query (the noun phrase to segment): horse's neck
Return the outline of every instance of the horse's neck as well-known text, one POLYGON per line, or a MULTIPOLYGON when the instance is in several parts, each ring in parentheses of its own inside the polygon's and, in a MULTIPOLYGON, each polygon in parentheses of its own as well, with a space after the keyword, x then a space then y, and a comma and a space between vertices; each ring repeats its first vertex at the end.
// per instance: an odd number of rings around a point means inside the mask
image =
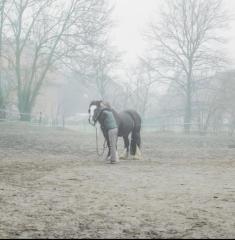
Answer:
POLYGON ((100 115, 99 113, 99 117, 97 119, 99 123, 101 126, 102 128, 104 125, 104 120, 102 116, 103 116, 104 111, 108 110, 110 109, 102 109, 100 115))

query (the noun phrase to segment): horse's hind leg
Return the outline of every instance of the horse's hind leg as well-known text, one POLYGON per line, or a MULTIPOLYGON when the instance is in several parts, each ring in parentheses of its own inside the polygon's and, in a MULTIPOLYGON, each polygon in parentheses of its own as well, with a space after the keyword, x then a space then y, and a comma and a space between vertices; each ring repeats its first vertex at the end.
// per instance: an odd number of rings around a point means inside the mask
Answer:
POLYGON ((129 140, 128 136, 124 136, 123 138, 124 142, 124 151, 120 158, 121 159, 128 159, 129 153, 129 147, 130 143, 129 145, 129 140))
POLYGON ((141 154, 140 149, 141 142, 140 129, 136 129, 134 130, 133 130, 131 138, 131 155, 133 155, 133 159, 136 159, 137 160, 141 158, 141 154))
POLYGON ((136 142, 137 146, 139 149, 140 151, 141 145, 141 140, 140 131, 137 131, 136 136, 136 142))

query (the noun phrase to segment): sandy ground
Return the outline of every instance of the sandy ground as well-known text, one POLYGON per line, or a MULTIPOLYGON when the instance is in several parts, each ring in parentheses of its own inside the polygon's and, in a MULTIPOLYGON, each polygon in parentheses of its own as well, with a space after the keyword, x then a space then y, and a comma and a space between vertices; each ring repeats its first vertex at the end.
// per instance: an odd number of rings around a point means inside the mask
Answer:
POLYGON ((22 124, 18 125, 0 123, 0 238, 235 238, 235 148, 227 147, 235 144, 235 138, 212 136, 214 137, 184 136, 171 134, 149 133, 143 132, 143 157, 142 161, 127 160, 115 165, 107 164, 101 159, 97 158, 95 150, 95 134, 87 134, 74 131, 33 127, 28 127, 22 124))

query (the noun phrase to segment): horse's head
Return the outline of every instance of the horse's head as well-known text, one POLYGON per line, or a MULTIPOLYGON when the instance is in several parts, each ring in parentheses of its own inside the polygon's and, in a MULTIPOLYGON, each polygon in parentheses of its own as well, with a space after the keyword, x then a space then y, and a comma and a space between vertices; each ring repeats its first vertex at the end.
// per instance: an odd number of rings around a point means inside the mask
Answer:
POLYGON ((102 109, 107 108, 111 108, 109 103, 101 100, 97 100, 99 101, 92 101, 89 106, 88 112, 89 114, 89 118, 88 120, 91 125, 95 125, 97 121, 102 110, 102 109))
POLYGON ((92 101, 89 106, 88 112, 89 116, 89 119, 88 120, 90 124, 95 125, 95 124, 97 120, 97 109, 99 109, 102 101, 92 101))

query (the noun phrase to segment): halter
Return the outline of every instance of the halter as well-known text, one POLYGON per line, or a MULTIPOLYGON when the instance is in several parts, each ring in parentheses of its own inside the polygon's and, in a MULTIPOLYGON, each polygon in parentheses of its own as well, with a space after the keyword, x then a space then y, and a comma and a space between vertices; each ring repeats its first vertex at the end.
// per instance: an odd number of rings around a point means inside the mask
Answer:
POLYGON ((91 123, 90 121, 90 117, 88 120, 90 125, 95 126, 100 116, 103 112, 103 111, 107 110, 105 111, 111 111, 111 109, 107 108, 96 108, 100 110, 99 111, 95 119, 93 116, 94 123, 91 123))

